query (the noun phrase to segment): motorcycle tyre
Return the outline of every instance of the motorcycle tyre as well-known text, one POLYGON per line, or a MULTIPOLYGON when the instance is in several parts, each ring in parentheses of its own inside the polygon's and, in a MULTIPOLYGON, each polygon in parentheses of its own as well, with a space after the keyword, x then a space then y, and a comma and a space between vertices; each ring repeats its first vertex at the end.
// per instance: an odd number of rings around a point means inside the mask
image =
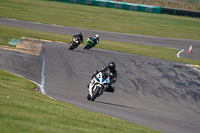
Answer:
POLYGON ((73 45, 75 44, 70 44, 69 50, 72 50, 76 48, 77 47, 73 45))
POLYGON ((91 98, 91 101, 94 101, 98 95, 101 88, 99 87, 97 87, 91 98))
POLYGON ((73 44, 70 44, 69 50, 73 50, 73 44))
POLYGON ((88 101, 89 100, 91 100, 91 97, 89 93, 87 96, 88 101))
POLYGON ((88 50, 87 46, 88 48, 88 45, 85 45, 84 49, 83 47, 84 51, 86 48, 88 50))
POLYGON ((73 48, 69 48, 69 50, 73 50, 73 48))

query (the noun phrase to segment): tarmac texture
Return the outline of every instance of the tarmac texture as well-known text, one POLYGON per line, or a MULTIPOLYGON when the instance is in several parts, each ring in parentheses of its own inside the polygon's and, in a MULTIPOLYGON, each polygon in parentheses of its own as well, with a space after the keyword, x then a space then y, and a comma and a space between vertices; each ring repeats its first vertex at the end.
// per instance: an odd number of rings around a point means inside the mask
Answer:
POLYGON ((200 78, 200 73, 182 63, 175 62, 152 58, 128 54, 106 50, 98 49, 94 48, 88 51, 84 51, 82 45, 73 51, 68 50, 68 45, 64 44, 60 44, 53 42, 55 43, 45 43, 45 88, 46 94, 61 101, 67 102, 86 109, 89 110, 113 116, 164 132, 188 133, 189 132, 198 133, 200 130, 200 84, 199 82, 200 78), (118 77, 117 81, 114 85, 116 89, 114 93, 105 92, 102 96, 97 98, 94 103, 87 100, 87 88, 86 86, 90 81, 92 73, 103 66, 108 64, 109 61, 113 61, 117 64, 118 77))

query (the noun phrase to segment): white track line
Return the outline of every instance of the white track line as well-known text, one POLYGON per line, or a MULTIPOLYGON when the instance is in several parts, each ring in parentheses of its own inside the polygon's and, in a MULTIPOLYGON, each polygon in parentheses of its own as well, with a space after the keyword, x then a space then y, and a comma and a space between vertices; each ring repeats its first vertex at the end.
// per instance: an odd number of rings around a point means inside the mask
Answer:
MULTIPOLYGON (((44 88, 45 78, 44 74, 45 62, 45 48, 43 48, 43 59, 42 66, 41 79, 41 88, 40 86, 41 92, 42 94, 46 95, 44 88)), ((43 45, 44 45, 44 44, 43 43, 43 45)))
POLYGON ((177 53, 177 57, 180 58, 180 56, 179 56, 182 51, 183 53, 184 49, 183 49, 177 53))
POLYGON ((199 72, 200 72, 200 70, 196 69, 196 68, 191 66, 188 64, 185 65, 187 66, 199 72))

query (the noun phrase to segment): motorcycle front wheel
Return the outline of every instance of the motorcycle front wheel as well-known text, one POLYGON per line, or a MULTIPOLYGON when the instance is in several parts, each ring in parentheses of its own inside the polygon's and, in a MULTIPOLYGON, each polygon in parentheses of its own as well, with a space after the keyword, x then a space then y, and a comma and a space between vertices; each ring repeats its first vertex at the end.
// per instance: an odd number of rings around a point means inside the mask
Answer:
POLYGON ((91 98, 91 101, 94 101, 98 95, 101 88, 99 87, 97 87, 91 98))
POLYGON ((87 96, 88 101, 89 100, 91 100, 91 97, 89 93, 87 96))
POLYGON ((84 49, 83 47, 84 50, 88 48, 86 47, 89 45, 85 45, 84 49))
POLYGON ((73 50, 74 48, 73 44, 70 44, 69 50, 73 50))

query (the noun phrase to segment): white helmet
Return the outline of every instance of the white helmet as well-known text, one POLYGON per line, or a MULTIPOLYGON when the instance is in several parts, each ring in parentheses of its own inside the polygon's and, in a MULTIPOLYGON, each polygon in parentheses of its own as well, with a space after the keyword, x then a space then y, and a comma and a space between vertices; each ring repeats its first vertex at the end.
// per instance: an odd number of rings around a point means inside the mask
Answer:
POLYGON ((93 37, 98 38, 99 38, 99 35, 97 34, 93 37))

